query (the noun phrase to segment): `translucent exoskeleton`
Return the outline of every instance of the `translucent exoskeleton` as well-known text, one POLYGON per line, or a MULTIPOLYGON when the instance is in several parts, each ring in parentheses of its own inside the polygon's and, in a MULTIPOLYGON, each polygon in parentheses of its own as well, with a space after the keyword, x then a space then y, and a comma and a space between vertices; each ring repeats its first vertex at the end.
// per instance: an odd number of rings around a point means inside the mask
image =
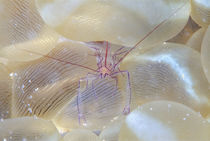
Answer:
POLYGON ((79 105, 81 104, 83 100, 82 95, 87 93, 82 93, 87 90, 90 86, 93 90, 93 97, 98 98, 98 91, 96 90, 94 85, 96 85, 95 82, 99 79, 103 79, 106 81, 105 79, 114 79, 115 91, 117 93, 119 84, 118 83, 119 79, 119 75, 121 75, 126 79, 124 80, 126 83, 125 90, 121 89, 121 93, 125 93, 126 94, 125 99, 125 105, 123 111, 124 114, 128 114, 130 111, 131 95, 130 76, 129 72, 125 70, 120 70, 119 68, 119 64, 117 58, 124 53, 126 53, 127 50, 123 47, 116 49, 116 51, 111 50, 110 44, 106 41, 102 43, 102 47, 100 48, 93 48, 95 49, 95 53, 97 60, 97 68, 96 72, 92 73, 89 72, 87 75, 79 80, 79 83, 77 99, 78 117, 80 125, 82 122, 85 126, 86 122, 85 115, 85 107, 81 106, 79 105))

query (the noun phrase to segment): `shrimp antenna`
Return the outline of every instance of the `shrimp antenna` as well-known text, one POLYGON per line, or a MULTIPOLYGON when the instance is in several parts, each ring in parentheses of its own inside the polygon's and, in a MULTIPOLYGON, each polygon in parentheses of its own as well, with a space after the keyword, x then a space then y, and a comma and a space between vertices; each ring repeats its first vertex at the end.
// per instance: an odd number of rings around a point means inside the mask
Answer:
POLYGON ((181 9, 186 5, 186 3, 184 4, 176 10, 170 15, 169 16, 169 17, 164 20, 156 26, 150 31, 139 41, 131 48, 129 49, 127 53, 124 54, 114 66, 115 67, 121 62, 122 62, 123 59, 133 50, 138 47, 138 45, 142 43, 142 41, 143 41, 148 37, 162 25, 168 21, 168 19, 169 19, 173 16, 181 9))
POLYGON ((84 68, 92 71, 97 72, 97 71, 91 68, 78 64, 67 61, 64 61, 60 59, 56 58, 46 55, 41 54, 41 53, 30 51, 26 49, 19 49, 24 51, 27 52, 32 53, 38 55, 51 59, 58 61, 63 63, 72 65, 84 68))

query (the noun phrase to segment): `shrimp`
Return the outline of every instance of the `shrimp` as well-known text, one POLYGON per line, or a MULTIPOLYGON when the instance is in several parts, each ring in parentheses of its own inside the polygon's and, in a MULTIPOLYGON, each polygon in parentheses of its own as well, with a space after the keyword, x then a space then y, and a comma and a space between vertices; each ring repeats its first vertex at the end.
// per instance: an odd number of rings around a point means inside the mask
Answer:
POLYGON ((79 82, 79 88, 77 96, 77 104, 78 116, 79 124, 81 124, 81 118, 83 118, 85 125, 86 120, 84 114, 80 109, 79 103, 81 103, 81 94, 86 88, 87 90, 89 80, 91 80, 90 76, 91 77, 93 77, 96 79, 100 79, 108 77, 115 80, 116 82, 116 86, 118 86, 118 75, 125 75, 126 77, 126 85, 127 83, 126 90, 126 103, 123 110, 123 114, 126 115, 130 113, 131 95, 132 94, 131 87, 130 73, 126 70, 120 70, 119 66, 126 56, 130 54, 133 50, 137 48, 140 44, 142 42, 155 31, 162 25, 180 9, 183 7, 183 6, 179 8, 172 14, 166 19, 156 26, 149 32, 131 48, 129 49, 122 47, 118 49, 112 54, 111 48, 109 47, 109 43, 106 41, 104 41, 105 47, 103 48, 101 52, 104 52, 104 58, 98 50, 99 49, 96 49, 98 61, 97 65, 98 67, 95 74, 89 73, 88 73, 86 77, 80 79, 79 82), (83 82, 87 83, 86 84, 82 86, 86 86, 84 87, 82 89, 81 84, 83 82), (122 56, 120 57, 116 57, 120 55, 122 56))
MULTIPOLYGON (((125 104, 122 111, 123 114, 126 115, 130 113, 130 107, 132 94, 130 78, 130 73, 126 70, 120 70, 120 64, 126 57, 127 56, 137 48, 138 48, 141 43, 161 26, 171 17, 185 5, 183 5, 175 11, 164 20, 160 23, 157 25, 132 47, 131 48, 125 47, 120 47, 116 49, 110 47, 110 43, 106 41, 100 42, 99 47, 90 44, 89 49, 94 50, 95 54, 92 55, 96 57, 96 68, 92 68, 81 63, 77 62, 72 62, 60 59, 60 54, 54 54, 44 55, 24 49, 19 49, 30 53, 31 53, 43 56, 44 57, 66 65, 70 65, 73 66, 87 70, 85 77, 80 78, 76 85, 78 86, 77 88, 77 92, 76 101, 78 117, 78 121, 80 125, 86 125, 87 121, 85 115, 87 111, 86 111, 84 106, 82 105, 84 100, 84 96, 89 89, 93 90, 96 101, 98 97, 95 88, 94 81, 109 79, 115 82, 115 86, 116 92, 118 89, 119 79, 122 75, 125 79, 126 87, 124 91, 126 99, 125 104)), ((29 112, 33 114, 33 112, 30 108, 29 112)), ((61 82, 65 84, 67 84, 66 80, 65 82, 61 82)), ((43 66, 41 67, 39 66, 41 70, 43 66)), ((50 108, 48 108, 44 111, 46 111, 50 108)), ((39 111, 40 114, 43 111, 39 111)), ((22 89, 24 89, 24 85, 22 89)), ((37 91, 37 89, 34 90, 37 91)), ((71 98, 73 97, 68 97, 71 98)), ((102 112, 104 111, 99 111, 102 112)))

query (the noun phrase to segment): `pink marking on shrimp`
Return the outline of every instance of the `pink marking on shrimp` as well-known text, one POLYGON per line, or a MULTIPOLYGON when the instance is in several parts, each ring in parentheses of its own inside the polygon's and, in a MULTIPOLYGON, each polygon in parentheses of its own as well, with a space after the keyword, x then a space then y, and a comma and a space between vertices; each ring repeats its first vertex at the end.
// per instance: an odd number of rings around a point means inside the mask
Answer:
POLYGON ((106 49, 105 62, 105 68, 107 64, 107 60, 108 50, 108 42, 106 42, 106 49))

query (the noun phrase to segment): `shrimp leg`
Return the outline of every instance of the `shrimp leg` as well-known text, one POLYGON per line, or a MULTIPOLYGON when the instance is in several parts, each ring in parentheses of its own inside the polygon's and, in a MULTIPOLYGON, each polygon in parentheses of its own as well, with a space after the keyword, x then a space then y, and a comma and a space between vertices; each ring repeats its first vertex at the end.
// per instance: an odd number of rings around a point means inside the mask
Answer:
POLYGON ((89 73, 85 76, 87 77, 81 78, 80 78, 78 86, 77 101, 77 106, 78 116, 78 120, 80 125, 83 124, 86 124, 86 119, 83 112, 82 113, 81 105, 80 105, 82 102, 82 92, 83 92, 87 89, 89 84, 88 85, 89 81, 89 77, 90 79, 89 75, 94 75, 91 77, 96 77, 97 75, 95 74, 89 73), (84 121, 83 123, 81 121, 82 118, 84 121))
POLYGON ((119 70, 119 71, 112 74, 112 75, 116 75, 120 74, 123 75, 121 74, 126 74, 127 78, 127 79, 126 83, 127 81, 126 88, 126 102, 123 112, 124 115, 126 115, 130 113, 130 109, 131 99, 131 85, 130 78, 130 74, 127 70, 123 71, 119 70))

